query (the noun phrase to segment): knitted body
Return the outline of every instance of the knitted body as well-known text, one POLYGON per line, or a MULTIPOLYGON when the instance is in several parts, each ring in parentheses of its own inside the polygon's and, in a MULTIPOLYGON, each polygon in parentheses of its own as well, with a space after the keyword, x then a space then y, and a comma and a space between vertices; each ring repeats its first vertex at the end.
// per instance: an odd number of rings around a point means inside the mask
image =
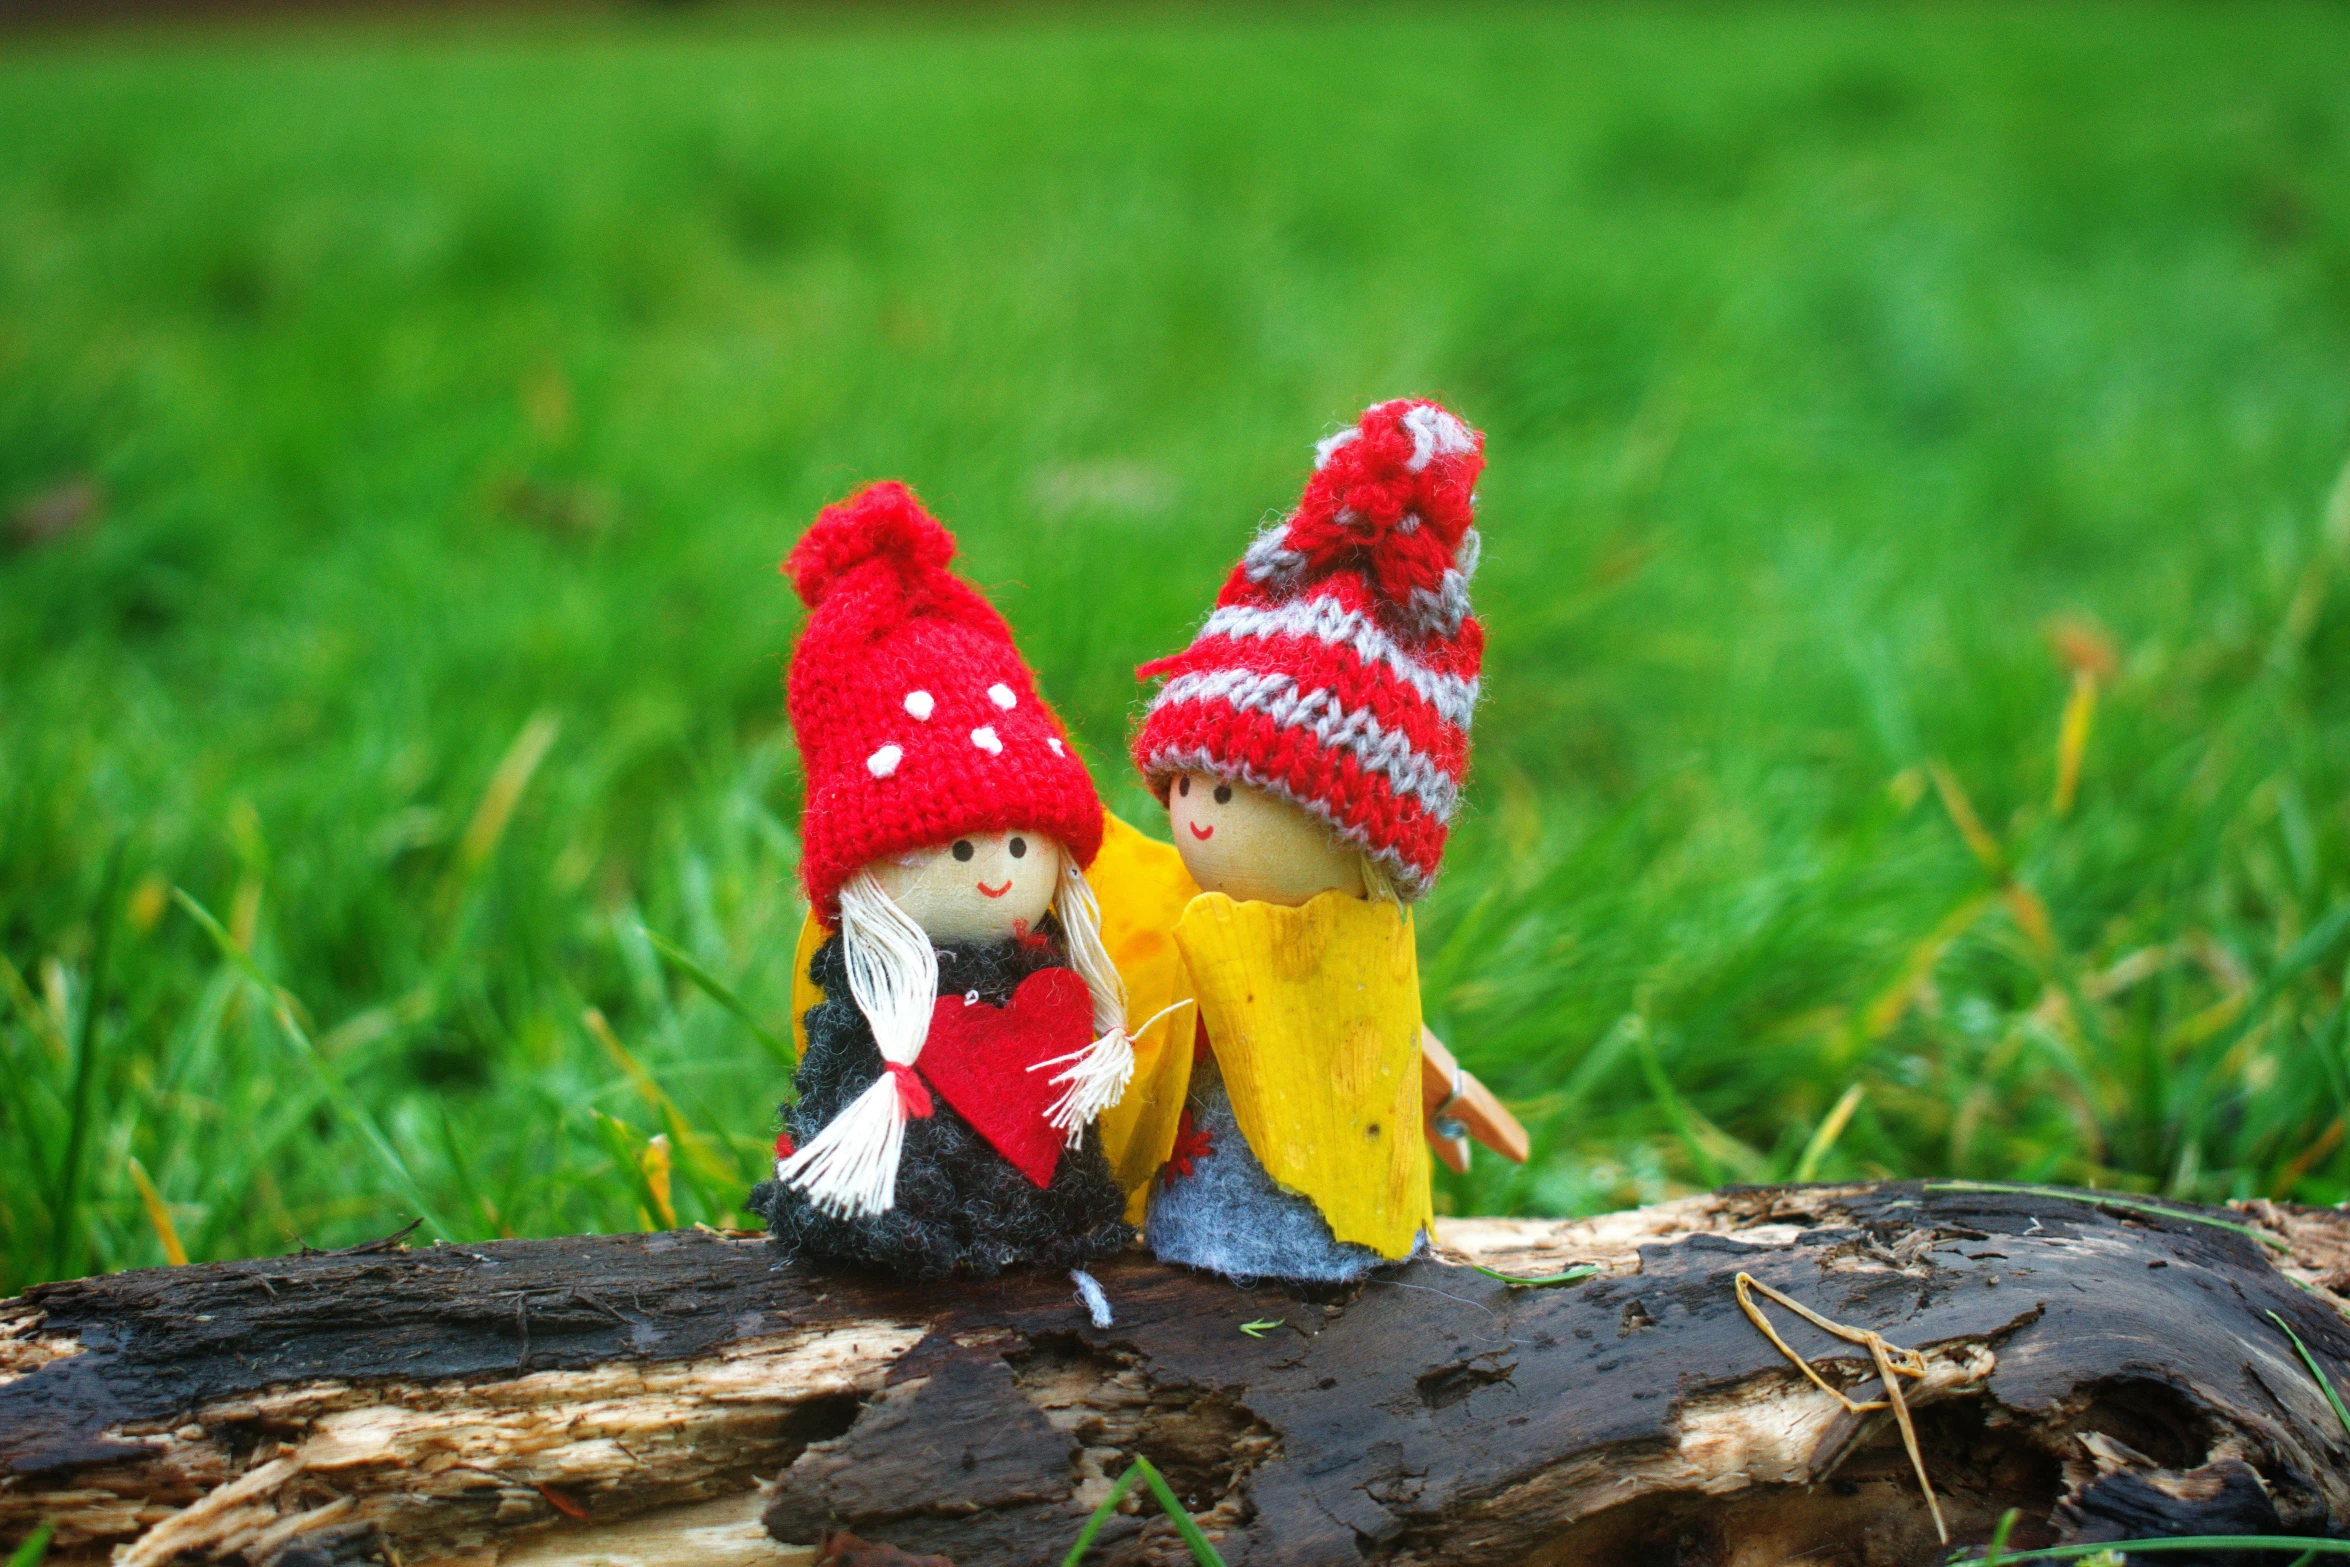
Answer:
MULTIPOLYGON (((1062 1151, 1050 1187, 1040 1189, 988 1144, 942 1097, 935 1096, 932 1115, 908 1121, 891 1210, 859 1219, 824 1214, 799 1190, 761 1182, 749 1199, 786 1253, 796 1259, 878 1268, 910 1278, 989 1277, 1020 1264, 1070 1270, 1112 1255, 1130 1243, 1134 1231, 1123 1221, 1124 1198, 1091 1127, 1078 1146, 1062 1151)), ((800 1099, 784 1113, 793 1143, 805 1144, 882 1074, 882 1061, 869 1025, 850 995, 842 940, 836 935, 817 950, 809 974, 828 998, 806 1012, 807 1049, 794 1080, 800 1099)), ((1057 940, 1032 940, 938 948, 939 994, 959 996, 976 990, 988 1004, 1003 1005, 1027 975, 1066 962, 1057 940)))
POLYGON ((1193 1066, 1188 1103, 1193 1131, 1207 1138, 1207 1149, 1188 1158, 1188 1173, 1169 1166, 1149 1201, 1145 1241, 1159 1260, 1211 1271, 1247 1285, 1261 1279, 1325 1283, 1355 1282, 1387 1260, 1369 1247, 1338 1241, 1311 1199, 1276 1185, 1251 1150, 1240 1130, 1220 1074, 1211 1055, 1193 1066))

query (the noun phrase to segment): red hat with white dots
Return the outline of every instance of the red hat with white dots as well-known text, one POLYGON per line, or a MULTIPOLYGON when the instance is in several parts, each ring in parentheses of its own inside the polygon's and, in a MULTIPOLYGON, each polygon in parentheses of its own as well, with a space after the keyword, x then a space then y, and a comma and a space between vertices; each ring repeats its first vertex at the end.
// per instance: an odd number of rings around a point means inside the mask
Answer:
POLYGON ((1251 543, 1190 648, 1140 668, 1139 678, 1165 680, 1132 745, 1136 763, 1162 800, 1177 772, 1198 771, 1232 779, 1298 804, 1377 862, 1407 900, 1422 895, 1434 879, 1467 771, 1471 717, 1478 695, 1484 631, 1470 613, 1467 586, 1479 553, 1472 492, 1483 465, 1483 436, 1433 401, 1401 398, 1371 407, 1356 425, 1321 441, 1300 504, 1251 543))
POLYGON ((1103 807, 1057 716, 1041 701, 1004 620, 974 588, 947 570, 956 543, 903 483, 885 480, 823 510, 783 564, 810 612, 787 675, 787 710, 801 753, 805 784, 802 877, 812 909, 827 926, 838 926, 838 888, 857 871, 879 860, 944 844, 966 834, 1027 829, 1049 835, 1085 867, 1095 858, 1103 832, 1103 807))

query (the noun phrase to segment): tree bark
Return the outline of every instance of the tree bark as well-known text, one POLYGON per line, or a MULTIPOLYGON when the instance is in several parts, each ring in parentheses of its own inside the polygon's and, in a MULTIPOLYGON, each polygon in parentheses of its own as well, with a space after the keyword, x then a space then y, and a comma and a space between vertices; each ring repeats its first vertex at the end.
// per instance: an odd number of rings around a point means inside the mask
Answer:
MULTIPOLYGON (((1440 1255, 1336 1295, 1241 1289, 1130 1257, 1099 1271, 1118 1320, 1097 1330, 1059 1276, 926 1289, 783 1266, 762 1238, 701 1232, 358 1250, 123 1274, 44 1286, 0 1307, 0 1544, 55 1523, 54 1561, 453 1564, 493 1567, 783 1567, 830 1527, 963 1564, 1058 1562, 1115 1475, 1149 1455, 1231 1563, 1899 1564, 1943 1556, 1893 1415, 1850 1412, 1791 1365, 1738 1307, 1732 1280, 1742 1270, 1835 1321, 1924 1353, 1924 1377, 1903 1380, 1924 1466, 1956 1541, 1984 1541, 2005 1509, 2021 1509, 2018 1545, 2170 1531, 2350 1535, 2350 1436, 2272 1312, 2350 1389, 2350 1214, 2264 1205, 2205 1213, 2243 1231, 2080 1198, 1906 1185, 1740 1188, 1586 1221, 1450 1220, 1440 1255), (1518 1288, 1471 1270, 1469 1261, 1530 1277, 1589 1260, 1603 1272, 1579 1284, 1518 1288)), ((1093 1559, 1128 1563, 1184 1560, 1169 1524, 1149 1508, 1111 1521, 1093 1559)), ((1872 1378, 1868 1353, 1765 1303, 1782 1336, 1841 1386, 1872 1378)))

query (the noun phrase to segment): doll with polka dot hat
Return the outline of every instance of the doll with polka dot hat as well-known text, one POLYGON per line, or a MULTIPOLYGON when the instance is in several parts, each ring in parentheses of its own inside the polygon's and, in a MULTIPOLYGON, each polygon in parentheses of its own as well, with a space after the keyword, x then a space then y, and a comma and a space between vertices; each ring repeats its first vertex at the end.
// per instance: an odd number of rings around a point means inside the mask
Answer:
POLYGON ((1104 809, 1054 713, 1043 703, 1000 615, 949 567, 955 543, 903 484, 880 482, 822 512, 784 566, 810 610, 787 676, 787 706, 806 776, 802 875, 819 939, 805 967, 815 999, 800 1018, 806 1040, 774 1175, 751 1199, 792 1255, 924 1278, 987 1277, 1019 1264, 1078 1270, 1130 1243, 1124 1200, 1091 1121, 1124 1090, 1132 1065, 1122 986, 1101 942, 1098 910, 1084 874, 1103 838, 1104 809))
POLYGON ((1432 1221, 1428 1143, 1461 1169, 1468 1135, 1522 1161, 1523 1128, 1423 1027, 1410 906, 1432 886, 1465 778, 1484 636, 1466 595, 1480 547, 1472 512, 1484 438, 1435 402, 1407 399, 1379 404, 1319 446, 1301 503, 1249 545, 1191 646, 1138 672, 1162 683, 1133 742, 1134 762, 1168 812, 1176 851, 1197 889, 1172 929, 1198 1016, 1193 1049, 1155 1051, 1117 1117, 1121 1147, 1148 1149, 1162 1172, 1148 1195, 1144 1237, 1158 1258, 1237 1277, 1344 1283, 1421 1249, 1432 1221))

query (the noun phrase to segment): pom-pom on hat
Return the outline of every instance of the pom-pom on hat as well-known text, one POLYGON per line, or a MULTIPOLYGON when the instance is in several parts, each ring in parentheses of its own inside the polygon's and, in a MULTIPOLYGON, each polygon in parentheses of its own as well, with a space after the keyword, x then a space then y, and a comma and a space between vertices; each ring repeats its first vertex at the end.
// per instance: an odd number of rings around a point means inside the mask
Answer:
POLYGON ((1234 779, 1307 809, 1384 868, 1407 900, 1423 895, 1434 879, 1467 770, 1469 727, 1477 698, 1484 631, 1470 613, 1467 587, 1480 551, 1473 520, 1474 486, 1483 466, 1483 436, 1433 401, 1403 398, 1374 406, 1353 426, 1317 444, 1314 471, 1295 510, 1262 532, 1247 549, 1190 648, 1138 669, 1138 678, 1165 680, 1132 744, 1135 762, 1162 801, 1177 772, 1198 771, 1234 779))
POLYGON ((1029 829, 1051 836, 1083 866, 1092 863, 1102 836, 1104 810, 1056 715, 1040 700, 1006 623, 975 589, 948 570, 955 542, 903 483, 883 480, 823 510, 782 566, 810 610, 787 676, 787 710, 800 748, 806 787, 801 874, 811 907, 827 926, 838 926, 840 885, 864 865, 975 833, 1029 829))

